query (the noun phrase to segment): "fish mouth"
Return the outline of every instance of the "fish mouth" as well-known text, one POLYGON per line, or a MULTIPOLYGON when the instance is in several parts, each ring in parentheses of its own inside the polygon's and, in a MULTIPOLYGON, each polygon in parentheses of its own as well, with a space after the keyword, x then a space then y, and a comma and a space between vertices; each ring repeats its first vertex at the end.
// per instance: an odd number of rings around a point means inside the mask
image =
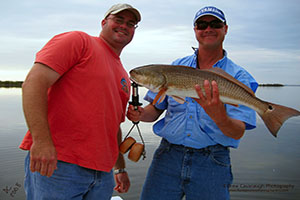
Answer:
POLYGON ((129 72, 130 76, 131 77, 129 77, 131 81, 132 81, 139 84, 138 77, 140 74, 135 71, 137 70, 132 70, 129 72))
POLYGON ((130 77, 129 77, 132 82, 134 82, 138 84, 136 80, 134 78, 130 77))
POLYGON ((130 76, 130 78, 132 78, 137 75, 136 71, 134 69, 129 72, 130 76))

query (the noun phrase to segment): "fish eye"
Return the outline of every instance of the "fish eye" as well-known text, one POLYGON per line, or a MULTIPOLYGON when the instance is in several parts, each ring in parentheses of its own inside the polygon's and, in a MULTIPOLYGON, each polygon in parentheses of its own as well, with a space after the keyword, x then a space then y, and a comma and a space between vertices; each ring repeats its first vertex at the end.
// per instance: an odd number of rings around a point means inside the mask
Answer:
POLYGON ((273 106, 271 105, 269 105, 268 108, 269 110, 273 110, 273 106))

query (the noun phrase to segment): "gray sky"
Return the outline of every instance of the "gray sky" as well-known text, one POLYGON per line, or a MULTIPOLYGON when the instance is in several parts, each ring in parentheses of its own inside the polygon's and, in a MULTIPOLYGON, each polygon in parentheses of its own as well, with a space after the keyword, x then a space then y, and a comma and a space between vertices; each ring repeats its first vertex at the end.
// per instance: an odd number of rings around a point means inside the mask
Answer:
POLYGON ((269 83, 300 84, 300 11, 299 0, 185 0, 130 0, 126 1, 102 0, 13 0, 6 1, 0 1, 0 80, 23 80, 32 66, 36 52, 42 48, 45 43, 55 35, 66 31, 79 30, 94 36, 99 35, 101 28, 100 23, 105 12, 115 3, 128 3, 134 6, 141 12, 142 18, 133 40, 123 51, 121 57, 123 64, 127 71, 135 67, 148 64, 169 64, 176 59, 193 53, 191 46, 198 46, 194 36, 192 22, 195 14, 202 6, 212 5, 221 9, 225 14, 229 27, 228 33, 225 39, 224 46, 228 53, 229 58, 249 71, 259 83, 269 83))

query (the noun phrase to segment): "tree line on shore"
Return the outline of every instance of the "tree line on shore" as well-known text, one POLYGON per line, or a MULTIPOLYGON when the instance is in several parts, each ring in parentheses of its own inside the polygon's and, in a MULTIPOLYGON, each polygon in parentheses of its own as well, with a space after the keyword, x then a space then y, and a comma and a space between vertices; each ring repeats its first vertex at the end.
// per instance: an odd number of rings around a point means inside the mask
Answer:
POLYGON ((0 81, 0 87, 9 88, 14 87, 21 88, 22 86, 23 81, 0 81))

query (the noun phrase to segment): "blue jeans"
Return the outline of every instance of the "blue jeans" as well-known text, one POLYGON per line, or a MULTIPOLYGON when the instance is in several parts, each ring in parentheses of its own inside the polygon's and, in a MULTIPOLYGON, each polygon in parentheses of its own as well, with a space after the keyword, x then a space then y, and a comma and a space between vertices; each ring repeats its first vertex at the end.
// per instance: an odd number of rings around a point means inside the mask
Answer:
POLYGON ((58 160, 57 168, 51 177, 42 176, 37 172, 32 173, 29 166, 30 162, 30 158, 29 153, 25 159, 25 177, 24 186, 26 195, 28 200, 92 200, 97 199, 106 200, 110 200, 113 192, 114 182, 112 171, 108 173, 100 171, 93 170, 81 167, 77 165, 64 162, 58 160))
POLYGON ((161 143, 154 155, 153 160, 148 172, 141 196, 141 200, 180 200, 185 196, 187 200, 223 200, 230 199, 229 189, 228 187, 232 182, 232 178, 230 157, 228 148, 218 145, 208 147, 201 149, 196 149, 185 147, 184 146, 171 144, 164 139, 162 139, 161 143))

